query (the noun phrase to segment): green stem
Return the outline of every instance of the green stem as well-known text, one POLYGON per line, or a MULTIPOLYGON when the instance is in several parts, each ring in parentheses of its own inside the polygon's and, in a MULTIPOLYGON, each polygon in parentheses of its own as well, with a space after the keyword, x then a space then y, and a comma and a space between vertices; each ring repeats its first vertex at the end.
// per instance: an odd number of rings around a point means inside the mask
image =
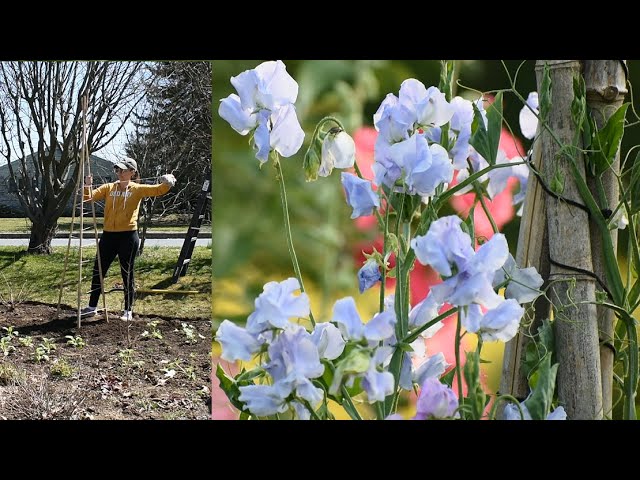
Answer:
POLYGON ((343 400, 342 405, 345 410, 350 416, 353 420, 362 420, 362 418, 354 404, 345 386, 343 384, 341 391, 343 396, 343 400))
POLYGON ((384 304, 386 285, 386 280, 388 272, 386 266, 386 260, 388 244, 388 237, 389 213, 390 209, 386 208, 385 217, 383 233, 383 261, 384 265, 382 267, 383 275, 382 275, 380 291, 379 306, 379 311, 382 312, 384 311, 384 304))
POLYGON ((483 210, 489 221, 492 227, 494 233, 499 233, 499 230, 486 203, 485 199, 476 183, 475 187, 476 195, 480 202, 483 210))
POLYGON ((461 317, 459 311, 457 320, 455 338, 455 354, 456 364, 455 368, 457 381, 457 386, 458 396, 459 402, 462 402, 463 397, 462 386, 461 370, 460 365, 460 354, 461 332, 461 317))
MULTIPOLYGON (((292 238, 289 214, 286 192, 282 168, 278 156, 274 150, 274 166, 276 170, 276 174, 280 187, 281 201, 283 210, 285 233, 288 247, 295 274, 299 282, 301 292, 305 293, 305 290, 299 265, 295 251, 292 238)), ((309 318, 313 327, 316 325, 313 315, 310 308, 309 314, 309 318)))

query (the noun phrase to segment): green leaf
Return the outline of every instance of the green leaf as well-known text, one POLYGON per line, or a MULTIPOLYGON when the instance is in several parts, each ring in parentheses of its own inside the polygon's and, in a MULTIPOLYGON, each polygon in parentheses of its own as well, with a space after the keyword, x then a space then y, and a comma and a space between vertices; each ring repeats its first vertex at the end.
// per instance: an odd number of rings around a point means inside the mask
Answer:
POLYGON ((451 388, 455 374, 455 368, 451 368, 449 372, 442 376, 440 379, 441 382, 451 388))
POLYGON ((243 410, 244 404, 238 400, 241 392, 239 390, 238 385, 234 379, 228 376, 219 363, 216 370, 216 376, 220 382, 220 387, 226 395, 232 405, 242 412, 243 410))
POLYGON ((630 181, 629 188, 631 195, 630 201, 631 211, 632 216, 640 211, 640 151, 636 156, 633 164, 630 181))
POLYGON ((565 186, 565 182, 564 175, 557 169, 555 172, 550 184, 550 189, 558 195, 561 195, 564 191, 565 186))
POLYGON ((548 66, 549 65, 545 63, 543 71, 543 76, 540 89, 539 96, 539 121, 543 123, 547 121, 551 107, 552 103, 552 97, 550 71, 548 66))
POLYGON ((551 322, 546 318, 539 328, 534 340, 530 342, 527 346, 523 363, 524 373, 529 380, 530 386, 534 387, 536 379, 535 372, 542 359, 553 354, 554 348, 554 336, 551 322))
POLYGON ((637 302, 640 295, 640 278, 637 278, 633 285, 629 294, 629 304, 634 306, 637 302))
POLYGON ((614 160, 624 133, 624 127, 626 112, 630 103, 625 103, 609 118, 605 126, 594 135, 592 149, 593 151, 592 156, 595 167, 595 171, 596 175, 600 175, 609 169, 614 160))
POLYGON ((472 124, 472 135, 469 143, 485 158, 490 165, 494 165, 496 162, 499 141, 502 129, 502 91, 495 96, 494 102, 487 108, 487 129, 482 119, 480 111, 477 106, 473 103, 474 113, 474 118, 472 124))
POLYGON ((329 394, 333 395, 337 395, 342 384, 344 375, 364 373, 368 370, 371 359, 368 351, 361 349, 354 349, 336 365, 336 369, 329 390, 329 394))
POLYGON ((390 199, 392 207, 400 215, 399 220, 403 222, 410 222, 417 208, 419 208, 422 202, 422 198, 418 195, 412 195, 401 193, 402 194, 391 195, 390 199))
POLYGON ((559 364, 551 365, 551 356, 547 355, 539 366, 538 373, 538 380, 535 388, 529 398, 524 402, 531 415, 533 420, 545 420, 551 410, 553 395, 555 388, 555 381, 559 364))

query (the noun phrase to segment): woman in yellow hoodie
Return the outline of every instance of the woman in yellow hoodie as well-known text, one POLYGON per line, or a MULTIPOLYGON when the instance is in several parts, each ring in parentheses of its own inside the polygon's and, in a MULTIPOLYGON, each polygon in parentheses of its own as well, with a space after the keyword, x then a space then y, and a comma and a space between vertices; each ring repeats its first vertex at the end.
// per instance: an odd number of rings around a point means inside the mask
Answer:
MULTIPOLYGON (((104 184, 95 189, 92 188, 92 175, 85 177, 84 201, 105 201, 103 233, 98 244, 103 279, 113 261, 118 255, 124 287, 124 310, 121 320, 132 321, 132 308, 135 294, 134 277, 134 261, 138 251, 139 241, 137 230, 137 221, 140 203, 143 198, 164 195, 175 185, 176 179, 171 173, 160 177, 161 183, 154 185, 146 185, 133 182, 138 176, 137 162, 133 159, 125 157, 113 166, 119 180, 104 184)), ((94 264, 89 306, 81 310, 81 316, 95 316, 101 289, 97 255, 94 264)))

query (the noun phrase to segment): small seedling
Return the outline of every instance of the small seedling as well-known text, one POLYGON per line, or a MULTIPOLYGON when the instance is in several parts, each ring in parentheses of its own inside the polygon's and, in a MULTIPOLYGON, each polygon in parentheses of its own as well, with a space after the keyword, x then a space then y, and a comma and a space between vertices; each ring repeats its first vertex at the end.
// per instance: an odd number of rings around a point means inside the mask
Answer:
POLYGON ((30 336, 26 336, 24 337, 20 337, 18 340, 20 344, 26 347, 33 348, 33 338, 30 336))
POLYGON ((64 378, 68 378, 72 376, 75 370, 65 359, 61 358, 56 360, 50 367, 50 373, 55 376, 58 376, 64 378))
POLYGON ((144 337, 150 336, 153 338, 159 339, 163 339, 163 338, 162 334, 158 328, 159 321, 155 320, 148 323, 147 322, 147 327, 149 327, 149 331, 146 330, 140 335, 144 337))
POLYGON ((0 349, 3 353, 5 357, 9 355, 11 352, 15 351, 15 346, 11 345, 12 337, 8 336, 7 336, 0 338, 0 349))
POLYGON ((85 347, 86 345, 85 341, 83 340, 81 336, 76 336, 68 335, 64 337, 68 339, 66 343, 69 345, 73 346, 75 348, 81 349, 85 347))
POLYGON ((198 343, 198 338, 203 339, 207 338, 203 336, 196 331, 195 327, 185 322, 181 322, 181 332, 185 335, 186 339, 186 343, 198 343))

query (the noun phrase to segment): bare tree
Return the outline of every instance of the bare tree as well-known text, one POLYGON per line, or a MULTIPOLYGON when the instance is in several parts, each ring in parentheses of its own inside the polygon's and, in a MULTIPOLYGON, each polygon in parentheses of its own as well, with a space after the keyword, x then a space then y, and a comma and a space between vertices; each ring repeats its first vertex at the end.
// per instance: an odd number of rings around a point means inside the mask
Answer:
POLYGON ((32 227, 28 253, 51 254, 51 242, 57 227, 57 221, 65 209, 76 184, 82 138, 82 119, 81 98, 86 94, 88 98, 87 127, 87 145, 90 154, 109 144, 122 128, 143 96, 140 62, 1 62, 0 67, 0 154, 7 161, 11 180, 15 185, 21 205, 32 223, 32 227))
POLYGON ((199 197, 205 175, 211 168, 212 120, 212 64, 208 61, 188 62, 159 62, 146 64, 148 70, 144 110, 136 116, 136 131, 128 143, 127 152, 138 161, 143 177, 171 172, 176 174, 177 184, 169 194, 152 200, 142 208, 148 218, 152 212, 192 213, 199 197))

